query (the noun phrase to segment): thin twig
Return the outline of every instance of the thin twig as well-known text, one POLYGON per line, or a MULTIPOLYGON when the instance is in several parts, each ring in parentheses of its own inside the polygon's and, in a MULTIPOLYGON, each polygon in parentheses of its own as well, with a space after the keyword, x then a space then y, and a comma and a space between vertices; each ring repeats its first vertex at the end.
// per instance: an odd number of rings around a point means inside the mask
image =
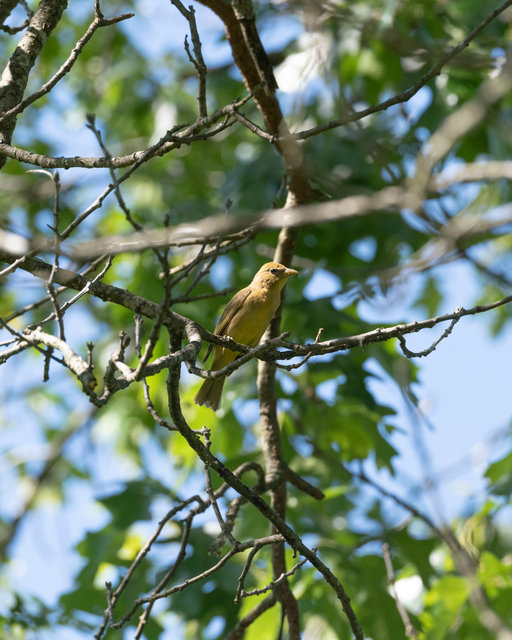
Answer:
POLYGON ((403 623, 407 637, 417 639, 418 635, 417 631, 411 621, 407 611, 401 602, 396 591, 394 571, 392 562, 390 545, 387 542, 382 545, 382 549, 388 582, 392 596, 395 601, 397 609, 403 623))
POLYGON ((289 570, 283 573, 277 578, 264 587, 255 589, 248 591, 242 590, 241 594, 240 594, 242 598, 256 595, 260 595, 274 589, 276 587, 285 582, 287 578, 294 574, 294 573, 308 561, 305 557, 304 559, 297 563, 289 570))
POLYGON ((191 63, 192 63, 196 70, 198 78, 198 93, 197 97, 199 110, 199 117, 207 117, 206 84, 207 68, 202 53, 202 47, 195 18, 195 10, 191 4, 187 10, 180 0, 171 0, 172 3, 188 21, 194 51, 194 55, 191 53, 187 37, 185 37, 185 50, 191 63))
MULTIPOLYGON (((179 383, 180 379, 180 367, 170 368, 167 383, 170 415, 183 437, 204 463, 217 472, 220 477, 236 491, 254 505, 285 539, 290 546, 309 560, 322 575, 328 585, 332 588, 340 602, 356 640, 362 640, 364 636, 361 626, 350 602, 349 597, 340 581, 310 548, 305 545, 301 539, 286 523, 261 497, 242 482, 217 458, 211 454, 197 435, 191 430, 184 417, 181 408, 179 383)), ((171 351, 179 347, 181 338, 178 332, 171 331, 170 347, 171 351)), ((242 549, 246 543, 241 543, 237 550, 242 549)))
MULTIPOLYGON (((6 322, 9 322, 16 318, 21 316, 28 312, 36 309, 50 301, 50 296, 45 296, 39 300, 19 308, 4 318, 6 322)), ((95 260, 82 271, 81 270, 80 275, 84 276, 96 269, 99 264, 105 260, 109 256, 101 256, 95 260)), ((65 286, 61 286, 55 290, 56 297, 69 288, 65 286)), ((40 324, 44 324, 45 321, 41 321, 40 324)))
MULTIPOLYGON (((276 536, 267 536, 269 537, 256 540, 252 540, 242 543, 237 547, 232 547, 219 561, 209 568, 202 572, 188 579, 181 583, 162 591, 158 590, 158 587, 153 590, 149 596, 137 598, 126 614, 121 617, 118 621, 111 624, 111 628, 118 629, 123 627, 131 618, 137 609, 145 604, 149 605, 162 598, 166 598, 175 593, 182 591, 189 586, 203 580, 218 571, 235 555, 253 547, 256 544, 263 545, 273 544, 276 540, 276 536)), ((163 579, 159 586, 165 581, 163 579)))
MULTIPOLYGON (((53 247, 54 253, 53 265, 46 284, 46 288, 54 309, 54 317, 56 318, 59 329, 59 338, 65 342, 65 333, 63 315, 63 311, 58 302, 56 291, 54 284, 54 275, 59 266, 61 238, 59 229, 60 225, 60 190, 61 186, 59 174, 57 171, 52 174, 51 172, 39 169, 28 171, 31 173, 42 173, 52 180, 54 188, 53 227, 48 225, 54 236, 54 243, 53 247)), ((45 373, 43 379, 48 380, 48 370, 50 359, 46 358, 45 373)))
POLYGON ((244 566, 242 570, 238 579, 238 584, 236 594, 234 600, 236 604, 240 603, 242 596, 244 592, 244 582, 252 564, 254 558, 260 549, 261 548, 255 547, 251 549, 245 561, 244 566))
MULTIPOLYGON (((453 329, 455 325, 460 319, 460 317, 455 317, 447 328, 443 331, 442 335, 438 339, 434 341, 430 347, 422 351, 418 352, 413 352, 407 348, 405 339, 403 335, 399 335, 398 338, 403 354, 410 358, 415 357, 424 357, 430 355, 436 348, 441 341, 446 338, 451 334, 453 329)), ((456 312, 462 309, 460 306, 456 311, 456 312)))
POLYGON ((187 303, 215 297, 219 297, 228 295, 235 292, 237 288, 230 287, 218 291, 214 291, 209 293, 199 294, 194 296, 186 295, 176 297, 170 299, 169 304, 172 305, 180 303, 187 303))
POLYGON ((235 627, 225 636, 225 640, 242 640, 243 637, 247 628, 255 622, 255 620, 269 609, 276 604, 277 600, 275 593, 270 593, 265 599, 258 603, 255 607, 239 620, 235 627))
MULTIPOLYGON (((186 550, 189 540, 192 527, 193 516, 191 512, 184 521, 184 527, 179 551, 176 559, 172 565, 152 591, 150 595, 154 596, 162 592, 162 591, 175 574, 186 556, 186 550)), ((146 608, 140 616, 135 635, 133 640, 139 640, 149 619, 150 614, 156 600, 149 600, 146 608)), ((125 622, 110 625, 114 628, 120 628, 125 622)))
MULTIPOLYGON (((157 424, 164 427, 170 431, 175 431, 176 427, 159 415, 155 408, 150 395, 149 385, 145 376, 142 379, 143 393, 146 406, 150 414, 157 424)), ((135 321, 135 351, 140 361, 142 357, 142 352, 140 339, 140 335, 143 319, 141 315, 136 315, 134 319, 135 321)))
POLYGON ((75 353, 67 343, 53 335, 44 332, 38 327, 31 329, 26 329, 20 338, 25 340, 35 347, 40 343, 59 351, 62 356, 62 360, 56 360, 61 364, 67 367, 77 378, 82 383, 82 387, 85 393, 92 399, 95 397, 94 390, 97 383, 92 370, 88 363, 75 353))
MULTIPOLYGON (((113 261, 112 256, 107 256, 106 263, 102 270, 83 287, 77 294, 67 301, 63 303, 60 307, 61 312, 63 313, 85 295, 90 292, 96 283, 101 281, 101 280, 110 268, 113 261)), ((40 321, 38 326, 41 326, 55 318, 55 311, 40 321)), ((66 286, 55 293, 58 293, 67 289, 66 286)))
POLYGON ((291 484, 304 493, 312 497, 317 500, 321 500, 325 498, 325 495, 322 490, 318 488, 313 485, 300 475, 289 467, 286 465, 286 480, 291 484))
POLYGON ((114 187, 114 191, 117 201, 127 220, 137 232, 142 230, 142 226, 135 221, 129 209, 126 204, 122 195, 118 179, 112 161, 112 156, 105 144, 100 130, 96 126, 94 114, 87 114, 86 118, 87 122, 87 126, 93 133, 103 153, 109 164, 109 171, 112 181, 114 187))
MULTIPOLYGON (((304 357, 300 362, 290 365, 276 364, 280 368, 289 371, 300 368, 308 361, 310 357, 314 354, 311 352, 304 357)), ((313 343, 317 345, 323 332, 323 328, 319 328, 315 339, 313 343)))
POLYGON ((387 109, 392 106, 406 102, 412 97, 433 78, 438 75, 443 67, 465 49, 486 26, 499 15, 512 5, 512 0, 506 0, 494 10, 478 25, 469 33, 467 37, 441 57, 437 63, 432 67, 413 85, 408 89, 402 93, 394 96, 378 104, 345 116, 339 119, 331 121, 304 131, 292 134, 295 139, 299 140, 303 140, 318 134, 362 119, 370 115, 387 109))
POLYGON ((135 13, 127 13, 119 16, 107 19, 100 18, 97 14, 84 34, 76 43, 67 59, 61 66, 57 72, 37 91, 32 94, 10 109, 4 112, 0 117, 0 123, 9 118, 22 112, 28 106, 43 96, 49 93, 54 87, 71 69, 86 45, 96 31, 100 28, 112 25, 133 17, 135 13))
MULTIPOLYGON (((110 164, 116 168, 124 168, 136 165, 136 168, 153 157, 165 155, 185 144, 207 140, 230 127, 235 122, 231 115, 233 103, 217 110, 212 114, 199 119, 191 125, 184 123, 176 126, 164 135, 162 139, 150 147, 124 156, 113 157, 111 163, 104 157, 84 157, 79 155, 68 157, 55 157, 24 150, 6 143, 0 143, 0 154, 11 158, 47 169, 66 169, 77 167, 92 169, 97 168, 108 168, 110 164), (205 132, 201 131, 213 126, 213 128, 205 132), (174 134, 180 130, 179 136, 174 134)), ((233 104, 238 107, 242 106, 254 97, 251 91, 247 96, 233 104)), ((123 175, 119 180, 120 182, 126 179, 123 175)), ((112 185, 108 193, 114 189, 112 185)))
MULTIPOLYGON (((182 279, 188 275, 193 268, 202 262, 214 257, 231 252, 243 246, 252 240, 255 234, 255 230, 249 227, 234 235, 232 238, 221 241, 221 235, 217 238, 213 249, 207 251, 205 248, 208 242, 202 244, 202 250, 193 258, 169 270, 169 275, 172 276, 172 286, 174 286, 182 279)), ((159 277, 163 277, 162 273, 159 277)))
MULTIPOLYGON (((222 533, 230 542, 235 548, 241 543, 233 536, 229 527, 227 527, 219 508, 213 489, 211 478, 210 467, 205 462, 204 466, 207 494, 209 498, 222 533)), ((208 452, 211 448, 211 431, 204 426, 202 433, 208 452)))

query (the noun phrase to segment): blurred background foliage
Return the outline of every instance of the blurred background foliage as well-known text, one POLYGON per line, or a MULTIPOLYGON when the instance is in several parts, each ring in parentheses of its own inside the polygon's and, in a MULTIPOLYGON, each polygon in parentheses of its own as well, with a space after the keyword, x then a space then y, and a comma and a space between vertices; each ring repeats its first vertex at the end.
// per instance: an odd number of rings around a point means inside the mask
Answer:
MULTIPOLYGON (((5 638, 91 638, 105 609, 105 579, 116 585, 138 550, 174 501, 204 491, 201 465, 184 440, 157 427, 145 407, 141 389, 133 384, 100 410, 92 409, 69 374, 52 366, 49 383, 42 385, 43 358, 34 350, 2 366, 0 386, 3 458, 0 527, 12 537, 0 576, 0 637, 5 638)), ((404 637, 403 625, 388 587, 380 544, 391 544, 396 579, 421 639, 493 640, 444 540, 418 517, 363 480, 363 467, 374 479, 383 468, 393 477, 398 450, 392 434, 410 428, 371 386, 376 374, 399 390, 417 414, 417 366, 404 358, 390 342, 311 360, 297 371, 278 373, 279 410, 286 463, 326 493, 322 502, 290 488, 288 521, 343 582, 367 636, 380 640, 404 637)), ((494 4, 452 0, 321 1, 257 2, 258 22, 276 69, 283 109, 294 130, 303 130, 377 103, 410 87, 450 48, 457 44, 494 8, 494 4)), ((196 118, 196 78, 181 46, 188 27, 170 3, 131 1, 103 3, 106 16, 134 10, 134 19, 97 32, 70 73, 50 95, 29 107, 19 119, 13 144, 49 155, 101 155, 92 134, 85 128, 85 114, 93 112, 111 154, 119 155, 146 148, 174 124, 196 118)), ((455 188, 431 196, 422 217, 380 213, 358 219, 304 227, 300 233, 294 264, 302 273, 288 283, 282 325, 296 342, 313 341, 320 326, 325 339, 360 333, 377 326, 363 316, 361 304, 377 299, 397 321, 436 315, 443 305, 443 267, 410 268, 410 260, 440 235, 442 225, 470 210, 482 216, 510 198, 510 183, 504 182, 455 188)), ((511 33, 509 8, 408 103, 305 140, 303 148, 313 184, 322 199, 369 193, 406 180, 423 143, 459 105, 472 98, 482 82, 500 66, 511 33)), ((282 205, 283 166, 273 147, 237 124, 213 139, 187 146, 145 164, 123 185, 123 194, 137 221, 147 229, 192 222, 223 211, 234 217, 282 205)), ((450 525, 464 548, 476 559, 476 580, 485 590, 489 606, 511 626, 510 436, 508 431, 500 442, 502 456, 486 469, 485 500, 461 505, 459 518, 449 524, 432 515, 440 528, 450 525)), ((223 638, 255 602, 232 603, 244 558, 236 556, 218 574, 156 605, 145 638, 223 638)), ((248 460, 262 461, 257 422, 256 363, 250 362, 229 379, 219 415, 192 404, 198 380, 184 374, 181 402, 190 425, 211 427, 214 451, 231 469, 248 460)), ((52 220, 52 185, 48 179, 9 159, 0 178, 1 227, 29 237, 47 233, 52 220)), ((69 343, 83 356, 92 340, 97 371, 102 372, 121 329, 133 334, 133 316, 128 310, 87 297, 66 314, 69 343)), ((307 638, 351 638, 349 628, 331 589, 308 564, 291 577, 307 638)), ((231 60, 220 22, 197 3, 197 15, 208 71, 208 103, 211 111, 244 95, 244 86, 231 60)), ((466 239, 464 260, 479 288, 474 304, 496 300, 510 292, 506 278, 492 278, 492 272, 511 273, 510 237, 500 232, 466 239)), ((436 170, 474 160, 510 158, 512 102, 509 94, 490 110, 484 121, 458 144, 436 170)), ((244 287, 261 264, 272 256, 278 232, 265 232, 216 263, 192 293, 244 287)), ((92 17, 93 3, 73 2, 43 50, 30 79, 29 92, 54 74, 92 17)), ((149 252, 119 256, 103 280, 159 303, 163 294, 159 261, 149 252)), ((120 602, 119 615, 158 581, 179 550, 180 519, 168 524, 163 538, 145 559, 120 602)), ((62 170, 63 227, 85 209, 109 182, 107 171, 62 170)), ((206 551, 216 535, 213 514, 197 519, 186 558, 175 579, 180 582, 214 564, 206 551)), ((132 229, 112 197, 71 236, 71 242, 128 232, 132 229)), ((20 271, 1 283, 1 317, 45 295, 44 283, 20 271)), ((175 310, 212 329, 228 295, 175 305, 175 310)), ((259 513, 246 504, 234 533, 241 539, 267 534, 268 526, 259 513)), ((247 631, 247 640, 277 637, 281 617, 274 606, 247 631)), ((248 578, 247 588, 263 587, 271 578, 269 553, 261 552, 248 578)), ((159 415, 167 416, 164 374, 148 380, 159 415)), ((429 514, 423 490, 402 483, 401 498, 429 514)), ((505 305, 486 322, 498 338, 511 317, 505 305)), ((51 309, 46 303, 16 320, 17 329, 40 321, 51 309)), ((6 61, 19 37, 0 34, 0 57, 6 61)), ((170 251, 171 267, 196 254, 197 246, 170 251)), ((106 633, 105 638, 133 637, 133 627, 106 633)), ((261 125, 255 106, 249 103, 243 112, 261 125)), ((154 356, 164 355, 168 348, 163 334, 154 356)), ((190 283, 182 280, 171 293, 179 297, 190 283)), ((23 13, 19 6, 8 21, 15 25, 23 13)), ((442 255, 441 264, 458 256, 442 255)))

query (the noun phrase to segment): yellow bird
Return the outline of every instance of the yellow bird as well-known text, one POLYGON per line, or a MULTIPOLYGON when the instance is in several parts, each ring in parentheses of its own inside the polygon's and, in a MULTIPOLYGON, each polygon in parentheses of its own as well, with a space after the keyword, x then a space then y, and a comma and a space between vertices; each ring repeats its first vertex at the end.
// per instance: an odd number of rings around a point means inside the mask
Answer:
MULTIPOLYGON (((281 291, 289 277, 296 275, 297 271, 275 262, 268 262, 261 267, 249 285, 236 293, 226 306, 214 331, 214 335, 229 336, 236 342, 250 346, 254 346, 258 343, 279 306, 281 297, 281 291)), ((222 391, 225 380, 225 375, 212 380, 206 378, 194 399, 195 403, 199 405, 205 405, 216 411, 220 405, 222 391)), ((221 346, 210 345, 205 356, 205 361, 214 348, 214 355, 211 370, 219 370, 241 355, 221 346)))

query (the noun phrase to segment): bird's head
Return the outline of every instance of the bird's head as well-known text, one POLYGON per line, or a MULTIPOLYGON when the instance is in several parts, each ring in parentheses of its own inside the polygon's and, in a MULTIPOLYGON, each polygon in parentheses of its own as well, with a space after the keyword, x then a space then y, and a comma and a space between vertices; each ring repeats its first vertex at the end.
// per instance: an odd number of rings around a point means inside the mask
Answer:
POLYGON ((268 262, 263 265, 255 275, 252 283, 260 286, 273 287, 278 286, 280 290, 284 285, 289 277, 299 274, 297 270, 290 268, 288 268, 281 264, 276 262, 268 262))

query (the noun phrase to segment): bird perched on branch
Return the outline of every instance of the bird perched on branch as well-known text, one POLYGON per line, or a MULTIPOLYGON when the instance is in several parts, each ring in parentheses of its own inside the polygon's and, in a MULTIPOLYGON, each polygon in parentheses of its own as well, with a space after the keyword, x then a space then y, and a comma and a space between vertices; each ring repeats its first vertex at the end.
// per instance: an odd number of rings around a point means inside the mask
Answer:
MULTIPOLYGON (((268 262, 261 267, 249 285, 236 293, 226 306, 214 331, 214 335, 229 336, 236 342, 250 346, 256 346, 266 329, 280 304, 281 292, 289 277, 296 275, 297 271, 275 262, 268 262)), ((219 408, 225 375, 214 379, 205 379, 194 399, 195 403, 199 405, 206 405, 215 411, 219 408)), ((211 370, 218 370, 229 364, 240 355, 226 347, 210 345, 205 356, 205 361, 213 348, 214 354, 211 370)))

